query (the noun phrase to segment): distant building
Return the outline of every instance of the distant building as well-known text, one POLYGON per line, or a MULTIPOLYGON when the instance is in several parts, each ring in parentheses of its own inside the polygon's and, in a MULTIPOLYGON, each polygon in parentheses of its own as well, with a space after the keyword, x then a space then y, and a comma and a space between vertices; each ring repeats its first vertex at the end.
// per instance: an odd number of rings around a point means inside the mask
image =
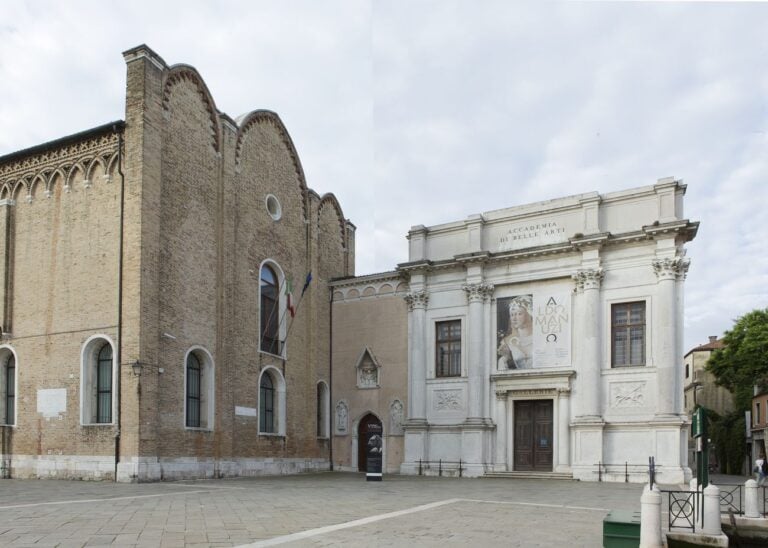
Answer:
POLYGON ((751 446, 751 463, 761 455, 766 455, 766 442, 768 427, 768 390, 761 390, 756 386, 754 392, 755 394, 752 400, 751 407, 751 423, 750 428, 752 441, 751 446))
MULTIPOLYGON (((712 353, 716 350, 725 347, 724 342, 715 336, 710 336, 709 341, 690 350, 684 355, 684 397, 685 411, 690 419, 696 406, 702 406, 721 415, 727 414, 733 410, 733 396, 726 388, 716 385, 714 376, 706 370, 707 363, 712 353)), ((693 463, 695 456, 695 440, 689 436, 688 442, 689 462, 693 463)), ((715 465, 715 452, 711 451, 710 456, 711 463, 715 465)))

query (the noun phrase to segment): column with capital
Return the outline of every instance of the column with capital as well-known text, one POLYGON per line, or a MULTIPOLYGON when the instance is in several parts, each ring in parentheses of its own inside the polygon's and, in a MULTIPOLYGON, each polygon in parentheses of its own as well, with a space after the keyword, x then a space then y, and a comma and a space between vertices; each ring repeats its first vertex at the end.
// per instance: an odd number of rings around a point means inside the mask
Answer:
POLYGON ((600 286, 605 273, 602 268, 579 270, 573 277, 576 283, 577 291, 582 293, 579 300, 581 304, 581 313, 579 318, 581 329, 582 341, 579 372, 581 379, 579 383, 579 389, 581 393, 581 417, 596 420, 601 418, 601 370, 602 364, 601 341, 601 333, 600 286))
POLYGON ((676 282, 685 275, 690 261, 680 257, 653 259, 652 265, 657 277, 658 288, 654 331, 657 337, 657 348, 655 354, 655 363, 657 370, 657 397, 656 416, 661 417, 670 417, 675 415, 677 410, 676 399, 677 388, 676 365, 679 358, 678 345, 678 306, 676 292, 676 282))
POLYGON ((463 285, 462 288, 466 293, 469 305, 468 324, 468 338, 469 342, 467 371, 468 381, 468 422, 483 422, 485 405, 484 398, 485 354, 485 341, 489 336, 484 330, 484 304, 490 297, 493 291, 493 285, 477 283, 463 285))
POLYGON ((426 308, 429 297, 425 289, 409 293, 404 297, 408 305, 410 330, 409 331, 409 395, 408 402, 409 412, 408 417, 409 421, 426 422, 426 308))

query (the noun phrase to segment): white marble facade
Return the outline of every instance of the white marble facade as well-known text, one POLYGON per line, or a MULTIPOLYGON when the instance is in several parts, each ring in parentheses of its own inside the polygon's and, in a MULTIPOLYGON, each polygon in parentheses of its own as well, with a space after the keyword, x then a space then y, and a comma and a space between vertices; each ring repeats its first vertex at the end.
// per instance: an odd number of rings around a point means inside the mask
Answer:
POLYGON ((670 177, 650 186, 606 194, 590 193, 475 215, 461 221, 430 227, 416 226, 409 232, 409 261, 397 268, 407 279, 409 373, 403 473, 417 473, 419 461, 461 461, 465 475, 530 470, 564 474, 596 482, 599 462, 603 480, 623 480, 627 470, 631 481, 645 481, 649 456, 655 457, 660 482, 678 483, 690 478, 685 448, 687 425, 683 407, 682 350, 683 283, 688 265, 683 244, 694 238, 699 224, 685 219, 683 211, 684 184, 670 177), (440 328, 449 324, 461 326, 449 344, 438 338, 440 328), (451 351, 460 356, 460 371, 446 366, 451 351))

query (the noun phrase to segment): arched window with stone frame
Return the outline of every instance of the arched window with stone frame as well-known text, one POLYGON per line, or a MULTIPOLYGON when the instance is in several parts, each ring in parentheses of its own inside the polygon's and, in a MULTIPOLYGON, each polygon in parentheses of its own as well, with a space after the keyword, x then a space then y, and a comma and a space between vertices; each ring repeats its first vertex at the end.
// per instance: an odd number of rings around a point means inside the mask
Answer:
POLYGON ((212 430, 214 425, 215 393, 215 372, 214 363, 211 355, 204 347, 194 346, 187 351, 184 364, 184 424, 185 428, 212 430))
POLYGON ((258 404, 259 426, 259 435, 285 436, 286 413, 285 398, 285 381, 279 369, 273 366, 269 366, 262 371, 259 380, 259 399, 258 404))
POLYGON ((13 350, 8 346, 2 346, 0 352, 0 425, 14 426, 16 423, 17 366, 16 356, 13 350))
POLYGON ((286 333, 286 298, 284 292, 285 277, 279 265, 272 261, 264 261, 260 267, 259 276, 259 350, 274 355, 283 357, 285 350, 284 345, 286 333))
POLYGON ((329 389, 327 384, 323 381, 319 381, 317 384, 316 405, 317 403, 316 417, 317 433, 317 437, 323 439, 328 438, 330 430, 329 419, 329 407, 330 403, 329 396, 329 389))
POLYGON ((86 340, 82 347, 81 360, 81 424, 86 425, 106 425, 113 424, 115 401, 114 396, 117 365, 113 342, 107 335, 94 335, 86 340))

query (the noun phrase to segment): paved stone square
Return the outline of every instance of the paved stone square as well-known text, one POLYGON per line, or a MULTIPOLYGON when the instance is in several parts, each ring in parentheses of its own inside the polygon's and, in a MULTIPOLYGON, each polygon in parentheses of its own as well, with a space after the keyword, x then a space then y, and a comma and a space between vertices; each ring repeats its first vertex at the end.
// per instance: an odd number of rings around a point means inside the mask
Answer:
POLYGON ((466 479, 426 477, 387 476, 383 482, 366 482, 363 475, 348 473, 326 473, 309 475, 137 484, 43 480, 0 480, 0 546, 68 547, 99 546, 143 547, 264 546, 406 546, 602 546, 602 520, 609 509, 639 510, 642 485, 635 484, 517 479, 466 479))

